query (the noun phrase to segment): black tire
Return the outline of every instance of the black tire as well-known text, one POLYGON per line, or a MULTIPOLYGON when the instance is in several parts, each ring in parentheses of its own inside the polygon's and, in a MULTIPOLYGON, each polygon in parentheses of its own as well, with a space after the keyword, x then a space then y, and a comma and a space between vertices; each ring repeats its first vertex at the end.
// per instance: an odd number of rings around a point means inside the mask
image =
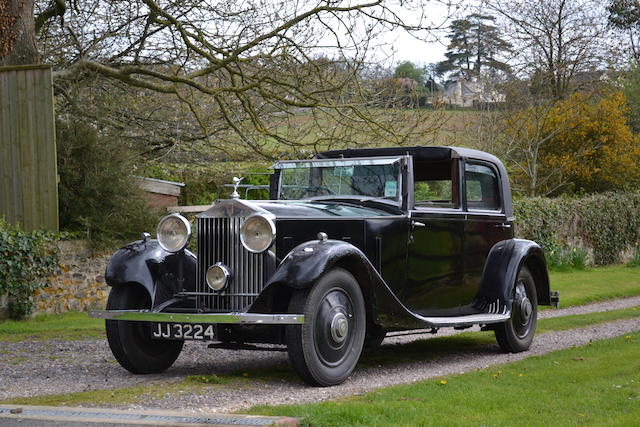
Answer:
POLYGON ((519 272, 513 290, 513 301, 511 315, 509 320, 501 324, 496 325, 495 334, 498 344, 503 352, 512 353, 522 352, 528 350, 534 338, 537 322, 537 296, 534 279, 529 270, 523 266, 519 272))
MULTIPOLYGON (((116 320, 106 320, 106 333, 109 345, 114 356, 121 366, 135 374, 147 374, 163 372, 173 364, 181 352, 184 341, 155 340, 151 338, 150 324, 145 322, 120 321, 116 320)), ((112 287, 107 303, 107 309, 137 309, 150 308, 150 300, 148 294, 144 288, 133 285, 112 287)))
POLYGON ((295 291, 289 305, 290 313, 304 313, 305 323, 301 325, 291 325, 286 327, 286 338, 289 357, 291 363, 298 374, 308 384, 316 386, 328 386, 340 384, 346 380, 356 366, 363 347, 366 327, 366 319, 364 299, 357 281, 347 270, 335 268, 326 273, 309 289, 295 291))
POLYGON ((375 349, 380 347, 383 341, 386 336, 386 331, 381 325, 371 324, 367 329, 365 336, 364 347, 366 349, 375 349))

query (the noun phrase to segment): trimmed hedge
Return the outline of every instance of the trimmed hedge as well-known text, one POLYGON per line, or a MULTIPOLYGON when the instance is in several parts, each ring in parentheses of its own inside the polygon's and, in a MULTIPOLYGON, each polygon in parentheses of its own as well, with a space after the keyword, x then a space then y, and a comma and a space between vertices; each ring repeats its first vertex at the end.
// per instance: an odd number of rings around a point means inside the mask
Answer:
POLYGON ((591 253, 595 264, 609 264, 622 262, 625 252, 637 250, 640 245, 640 192, 614 192, 596 194, 583 197, 539 198, 522 198, 514 200, 514 208, 516 219, 516 236, 536 241, 549 253, 574 248, 582 249, 591 253))

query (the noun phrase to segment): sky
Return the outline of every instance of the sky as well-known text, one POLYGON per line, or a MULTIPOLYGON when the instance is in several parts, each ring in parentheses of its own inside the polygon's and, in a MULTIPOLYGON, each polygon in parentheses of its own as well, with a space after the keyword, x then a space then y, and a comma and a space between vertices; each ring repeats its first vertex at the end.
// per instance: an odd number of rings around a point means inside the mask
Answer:
POLYGON ((398 64, 405 61, 410 61, 417 65, 422 66, 442 61, 446 59, 444 54, 446 50, 445 39, 441 42, 435 41, 430 42, 419 40, 404 32, 397 31, 385 37, 387 42, 393 46, 395 51, 394 56, 394 62, 398 64))
MULTIPOLYGON (((419 66, 423 66, 442 61, 446 59, 444 55, 448 41, 446 37, 446 29, 450 22, 447 18, 450 14, 450 10, 438 0, 431 0, 427 2, 423 12, 430 26, 438 29, 427 35, 423 34, 424 41, 416 37, 401 29, 381 35, 381 41, 390 46, 393 51, 393 62, 396 64, 406 61, 410 61, 419 66)), ((409 12, 397 4, 396 13, 406 22, 410 23, 415 22, 415 11, 409 12)), ((465 6, 471 6, 471 2, 467 1, 465 6)))

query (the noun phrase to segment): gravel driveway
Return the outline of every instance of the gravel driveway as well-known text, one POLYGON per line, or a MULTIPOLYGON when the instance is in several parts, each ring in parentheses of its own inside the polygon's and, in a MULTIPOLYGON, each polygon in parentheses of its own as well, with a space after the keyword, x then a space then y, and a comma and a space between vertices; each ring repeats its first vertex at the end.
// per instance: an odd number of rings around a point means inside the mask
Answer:
MULTIPOLYGON (((154 382, 164 383, 179 380, 188 375, 224 374, 287 366, 287 352, 222 350, 208 350, 205 343, 187 342, 182 353, 172 368, 162 374, 142 376, 132 375, 119 366, 112 355, 105 340, 53 341, 37 342, 0 343, 0 400, 12 397, 30 396, 123 387, 154 382)), ((241 386, 218 386, 199 394, 173 394, 165 398, 139 403, 130 407, 145 408, 200 410, 226 412, 238 410, 257 404, 272 404, 314 401, 362 393, 379 387, 415 381, 473 370, 587 343, 591 340, 604 339, 635 331, 640 331, 640 318, 625 320, 573 330, 546 333, 537 335, 529 352, 515 354, 502 354, 496 345, 481 346, 428 360, 398 364, 385 363, 376 367, 359 367, 343 385, 327 388, 314 388, 306 386, 296 378, 287 377, 270 380, 243 381, 241 386)), ((640 305, 640 297, 606 302, 582 307, 542 312, 543 317, 609 310, 640 305)), ((386 339, 383 346, 398 346, 398 352, 409 342, 434 336, 429 334, 392 336, 386 339)), ((450 335, 454 330, 444 330, 435 336, 450 335)))

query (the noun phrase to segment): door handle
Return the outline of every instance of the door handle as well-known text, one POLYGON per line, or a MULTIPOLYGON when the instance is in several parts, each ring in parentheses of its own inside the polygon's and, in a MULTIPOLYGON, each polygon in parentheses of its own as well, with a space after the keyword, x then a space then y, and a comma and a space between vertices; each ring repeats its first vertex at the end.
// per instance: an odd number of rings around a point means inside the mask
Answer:
POLYGON ((413 228, 422 228, 426 227, 426 224, 422 222, 418 221, 412 220, 411 224, 413 228))
POLYGON ((511 224, 505 223, 500 223, 502 224, 497 224, 493 226, 496 228, 503 229, 507 229, 511 228, 511 224))

